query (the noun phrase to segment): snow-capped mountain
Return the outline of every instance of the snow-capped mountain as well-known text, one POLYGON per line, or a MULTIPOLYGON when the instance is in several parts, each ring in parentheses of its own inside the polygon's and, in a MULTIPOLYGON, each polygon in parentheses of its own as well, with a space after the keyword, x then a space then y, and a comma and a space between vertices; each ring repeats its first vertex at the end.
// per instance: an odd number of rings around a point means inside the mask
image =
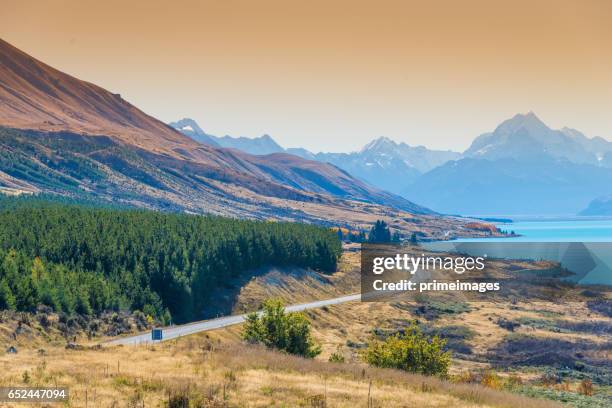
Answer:
MULTIPOLYGON (((468 215, 573 215, 584 209, 595 197, 612 194, 612 144, 601 138, 589 138, 575 130, 567 128, 554 130, 545 125, 534 113, 520 114, 502 123, 492 132, 484 134, 476 138, 461 160, 449 162, 426 173, 400 193, 408 199, 418 197, 422 203, 437 211, 468 215)), ((595 201, 588 210, 593 213, 601 206, 595 201)))
POLYGON ((252 154, 260 155, 283 152, 291 154, 306 159, 332 164, 373 185, 388 191, 398 193, 424 173, 451 160, 459 159, 460 154, 456 152, 430 150, 422 146, 413 147, 403 143, 397 143, 387 137, 380 137, 370 142, 357 152, 345 153, 313 153, 303 148, 292 148, 284 149, 269 136, 265 135, 257 138, 235 137, 228 136, 218 137, 205 133, 193 119, 183 119, 169 125, 202 143, 223 147, 234 148, 252 154))
POLYGON ((389 158, 394 157, 403 161, 406 165, 414 168, 420 172, 424 173, 448 161, 457 159, 461 156, 460 153, 448 150, 444 151, 438 150, 431 150, 423 146, 410 146, 405 143, 397 143, 390 139, 385 137, 381 137, 365 145, 359 153, 362 155, 373 156, 379 159, 389 158))
POLYGON ((456 152, 430 150, 422 146, 413 147, 403 143, 397 143, 387 137, 380 137, 367 144, 359 152, 345 153, 319 153, 315 155, 316 160, 331 163, 366 181, 386 190, 398 193, 404 190, 406 186, 413 182, 422 174, 450 160, 458 159, 461 155, 456 152))
POLYGON ((545 156, 557 159, 566 159, 572 163, 599 165, 607 152, 612 152, 612 143, 598 137, 588 138, 577 130, 566 128, 559 130, 553 130, 543 123, 532 111, 526 114, 518 114, 498 126, 493 132, 484 134, 476 138, 470 147, 464 153, 464 157, 479 158, 494 160, 504 158, 512 158, 520 160, 535 159, 545 156))
POLYGON ((178 121, 169 123, 170 126, 196 141, 200 143, 215 147, 222 147, 216 141, 214 136, 206 134, 200 127, 194 119, 185 118, 178 121))
MULTIPOLYGON (((385 137, 376 138, 358 151, 347 153, 314 153, 302 148, 284 149, 274 142, 279 150, 307 159, 332 164, 367 183, 425 205, 439 212, 469 215, 517 215, 530 214, 566 215, 575 214, 584 209, 595 198, 612 194, 612 143, 599 137, 590 138, 572 128, 551 129, 533 113, 517 115, 503 122, 492 131, 477 137, 463 154, 450 151, 438 151, 397 142, 385 137)), ((247 149, 246 138, 227 138, 235 143, 231 147, 243 150, 247 149)), ((589 211, 593 212, 603 206, 596 200, 589 211)), ((219 145, 222 138, 214 138, 219 145)))

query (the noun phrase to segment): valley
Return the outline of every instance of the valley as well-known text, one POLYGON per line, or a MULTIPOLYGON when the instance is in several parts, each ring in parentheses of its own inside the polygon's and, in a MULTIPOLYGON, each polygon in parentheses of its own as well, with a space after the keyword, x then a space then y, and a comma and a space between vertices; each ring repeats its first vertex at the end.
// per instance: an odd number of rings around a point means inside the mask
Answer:
MULTIPOLYGON (((133 408, 328 407, 543 407, 606 408, 612 405, 612 292, 608 286, 573 279, 567 261, 582 262, 586 272, 606 273, 576 237, 610 239, 609 226, 598 218, 586 227, 550 223, 537 230, 513 220, 514 216, 608 215, 612 206, 612 142, 569 128, 553 129, 532 112, 515 114, 519 104, 480 102, 477 119, 461 109, 480 92, 446 96, 461 77, 437 78, 441 60, 417 83, 408 84, 428 50, 409 50, 412 39, 400 45, 415 60, 405 66, 386 57, 386 46, 341 68, 327 62, 349 59, 381 32, 419 25, 403 23, 412 10, 381 20, 370 9, 367 20, 354 19, 369 30, 361 40, 349 31, 341 43, 312 46, 308 41, 343 19, 320 22, 294 38, 291 19, 260 6, 241 26, 250 37, 271 29, 264 41, 275 46, 232 51, 232 45, 247 43, 233 17, 252 5, 235 6, 228 21, 213 17, 226 4, 204 4, 196 24, 181 24, 192 16, 189 6, 178 21, 170 12, 155 20, 155 52, 130 47, 129 36, 148 37, 137 28, 157 7, 142 6, 126 31, 113 27, 129 15, 130 4, 114 7, 97 39, 85 45, 83 34, 71 33, 61 48, 51 36, 44 44, 63 49, 61 58, 36 50, 60 71, 0 38, 0 347, 0 386, 5 387, 68 387, 67 407, 133 408), (455 291, 394 294, 383 299, 359 296, 369 277, 360 267, 368 264, 366 247, 390 244, 417 257, 451 255, 428 246, 470 240, 541 243, 555 238, 576 243, 556 263, 549 257, 502 259, 490 253, 482 267, 485 284, 504 289, 455 291), (177 39, 218 26, 224 28, 185 51, 177 39), (314 139, 326 146, 354 146, 357 151, 309 151, 314 139), (286 141, 300 141, 286 149, 265 131, 272 125, 286 141), (223 117, 238 136, 252 131, 260 137, 228 136, 220 123, 223 117), (205 60, 190 77, 177 74, 191 66, 192 58, 205 60), (384 86, 366 77, 390 78, 398 67, 402 75, 384 86), (330 50, 321 66, 306 54, 330 50), (163 342, 151 341, 154 328, 166 334, 163 342), (268 66, 268 58, 280 49, 283 58, 268 66), (430 101, 440 112, 420 112, 430 101), (365 140, 366 135, 392 134, 399 142, 385 136, 365 140), (119 32, 123 38, 112 45, 107 39, 119 32), (141 79, 127 74, 138 65, 141 79), (398 89, 406 95, 383 96, 398 89), (432 149, 409 140, 424 140, 432 149), (170 36, 163 27, 176 27, 170 36)), ((445 267, 424 268, 432 287, 443 287, 445 267)), ((49 17, 42 20, 14 19, 34 31, 49 17)), ((461 256, 463 275, 468 250, 459 246, 454 256, 461 256)), ((385 278, 394 279, 396 271, 385 266, 385 278)), ((22 406, 0 401, 2 408, 22 406)), ((597 132, 607 127, 584 128, 597 132)))
MULTIPOLYGON (((269 137, 252 139, 224 137, 226 146, 258 154, 285 152, 325 163, 330 163, 375 186, 426 206, 440 213, 469 215, 494 216, 502 214, 517 216, 532 215, 548 216, 603 215, 609 213, 605 196, 612 193, 607 190, 612 181, 612 169, 609 159, 612 155, 612 144, 601 137, 589 138, 575 129, 565 128, 554 131, 532 112, 517 115, 501 123, 494 131, 477 136, 465 152, 430 150, 423 146, 411 146, 383 137, 374 140, 356 152, 326 153, 315 153, 299 148, 284 149, 269 137)), ((172 125, 189 136, 206 143, 202 135, 207 135, 193 120, 185 119, 172 125), (195 131, 183 131, 181 125, 188 122, 195 131)))
POLYGON ((431 240, 455 236, 477 236, 482 233, 465 227, 466 221, 455 217, 439 217, 431 210, 365 183, 333 165, 305 159, 284 153, 263 156, 251 155, 234 149, 214 148, 197 142, 141 111, 117 95, 52 68, 0 40, 0 101, 0 188, 11 193, 52 193, 75 198, 85 197, 103 202, 167 211, 180 211, 264 220, 296 221, 341 227, 351 230, 365 230, 377 219, 383 219, 406 236, 416 231, 431 240))

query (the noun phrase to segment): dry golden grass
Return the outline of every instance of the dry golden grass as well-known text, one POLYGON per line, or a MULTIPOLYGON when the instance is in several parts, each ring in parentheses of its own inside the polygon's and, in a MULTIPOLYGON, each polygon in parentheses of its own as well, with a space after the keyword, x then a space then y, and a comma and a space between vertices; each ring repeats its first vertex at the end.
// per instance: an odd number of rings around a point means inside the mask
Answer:
POLYGON ((351 252, 345 251, 338 265, 337 271, 332 274, 324 274, 297 268, 270 268, 263 274, 254 278, 241 288, 233 306, 233 313, 239 313, 250 312, 259 308, 264 300, 273 297, 281 298, 288 304, 293 304, 327 299, 360 292, 360 273, 359 269, 360 257, 359 252, 351 252))
MULTIPOLYGON (((513 320, 525 317, 543 319, 545 312, 554 315, 553 319, 576 321, 610 320, 590 312, 584 302, 567 301, 562 302, 530 301, 528 299, 514 302, 469 302, 470 312, 454 315, 442 315, 434 321, 428 323, 438 327, 454 325, 465 326, 476 335, 468 342, 474 355, 483 357, 469 360, 454 358, 451 373, 456 374, 469 370, 483 370, 491 367, 486 361, 486 355, 511 333, 497 324, 499 318, 513 320)), ((387 302, 353 302, 320 309, 315 309, 305 312, 312 324, 314 337, 323 348, 318 360, 325 360, 340 347, 347 361, 356 362, 360 360, 357 349, 346 347, 347 342, 364 345, 371 337, 373 328, 396 329, 399 323, 422 318, 407 311, 415 302, 402 302, 398 305, 387 302)), ((264 299, 278 296, 288 304, 298 303, 358 292, 360 288, 359 268, 360 252, 345 252, 337 272, 332 275, 318 275, 314 273, 293 273, 274 271, 254 279, 242 288, 236 302, 235 312, 257 309, 264 299)), ((580 332, 568 332, 560 333, 523 325, 515 329, 514 333, 547 338, 560 338, 576 342, 588 341, 598 344, 608 341, 610 337, 580 332)), ((234 327, 216 331, 211 335, 230 341, 238 340, 240 328, 234 327)), ((508 261, 489 262, 494 268, 500 270, 511 265, 508 261)), ((512 262, 512 267, 534 267, 529 262, 512 262)), ((521 375, 524 380, 533 379, 533 373, 527 372, 521 375)), ((550 266, 546 263, 541 263, 540 267, 545 269, 550 266)))
POLYGON ((375 407, 508 407, 548 407, 554 404, 497 391, 477 385, 448 383, 434 378, 408 374, 400 371, 372 368, 357 364, 342 364, 308 360, 252 346, 231 342, 220 342, 205 335, 197 335, 170 342, 147 347, 143 346, 80 350, 67 350, 57 347, 48 348, 43 355, 35 350, 27 350, 14 355, 6 355, 0 358, 0 386, 66 386, 70 388, 71 398, 69 407, 163 407, 171 394, 183 393, 200 406, 259 407, 285 407, 312 406, 317 399, 325 401, 328 407, 344 407, 367 406, 368 394, 375 407))

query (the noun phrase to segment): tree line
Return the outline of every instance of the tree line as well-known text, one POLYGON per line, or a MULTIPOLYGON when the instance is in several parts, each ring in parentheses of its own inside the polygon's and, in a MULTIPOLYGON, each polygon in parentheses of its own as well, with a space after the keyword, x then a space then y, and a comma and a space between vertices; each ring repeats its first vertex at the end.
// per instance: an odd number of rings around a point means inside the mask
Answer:
POLYGON ((161 213, 152 211, 108 208, 17 199, 4 198, 0 201, 0 307, 28 311, 42 303, 65 313, 97 313, 110 309, 140 310, 153 317, 180 322, 188 321, 201 316, 216 289, 227 281, 253 269, 267 265, 307 267, 323 271, 334 271, 341 252, 341 246, 336 233, 328 229, 304 224, 240 220, 219 217, 161 213))

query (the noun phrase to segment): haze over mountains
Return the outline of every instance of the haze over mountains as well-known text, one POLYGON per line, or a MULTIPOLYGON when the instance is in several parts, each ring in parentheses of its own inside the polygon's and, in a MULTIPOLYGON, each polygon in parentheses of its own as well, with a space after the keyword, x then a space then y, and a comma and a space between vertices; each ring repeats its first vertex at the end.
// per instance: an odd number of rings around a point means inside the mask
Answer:
POLYGON ((253 154, 261 155, 284 152, 310 160, 315 160, 325 163, 330 163, 371 184, 390 192, 399 194, 411 183, 424 173, 450 160, 458 159, 461 155, 456 152, 430 150, 422 146, 413 147, 403 143, 397 143, 386 137, 381 137, 370 142, 359 151, 347 153, 328 153, 324 152, 314 153, 302 148, 289 148, 285 149, 281 146, 268 135, 253 138, 224 136, 218 137, 205 133, 193 119, 182 119, 169 125, 195 140, 208 145, 232 148, 253 154))
POLYGON ((298 220, 327 223, 345 222, 372 218, 377 212, 404 211, 416 214, 432 212, 404 199, 371 186, 332 165, 308 160, 282 153, 265 157, 252 155, 233 149, 214 148, 197 142, 138 109, 117 95, 53 69, 0 39, 0 187, 24 191, 45 191, 76 195, 87 195, 154 208, 178 209, 250 218, 298 220))
POLYGON ((443 212, 486 215, 574 215, 584 210, 594 198, 612 193, 612 169, 606 159, 612 149, 612 144, 600 138, 589 139, 577 131, 568 129, 553 130, 548 127, 533 113, 517 115, 501 124, 492 132, 479 136, 465 152, 461 160, 449 162, 423 175, 402 194, 406 197, 421 197, 423 203, 443 212))
POLYGON ((612 143, 600 138, 589 138, 574 129, 551 130, 533 113, 517 115, 499 125, 494 131, 479 136, 464 153, 430 150, 421 146, 414 147, 385 138, 378 138, 356 153, 315 153, 299 148, 284 149, 269 136, 254 138, 208 135, 193 121, 185 119, 168 126, 131 105, 120 96, 56 70, 0 40, 0 187, 23 191, 51 191, 74 195, 83 194, 156 208, 170 208, 243 217, 284 219, 331 223, 338 219, 360 223, 371 222, 376 216, 393 210, 413 214, 432 214, 430 208, 438 212, 468 215, 571 215, 584 211, 592 215, 604 211, 612 194, 612 143))
MULTIPOLYGON (((437 211, 445 213, 483 215, 573 215, 584 210, 592 200, 596 200, 585 214, 596 215, 601 211, 603 198, 598 198, 612 193, 612 143, 600 137, 589 138, 577 130, 568 128, 553 131, 532 112, 525 114, 518 114, 500 124, 494 131, 478 136, 464 153, 430 150, 422 146, 414 147, 382 137, 374 140, 357 152, 345 153, 314 153, 298 148, 284 149, 268 136, 253 139, 224 137, 222 145, 258 154, 265 154, 282 151, 306 158, 334 164, 353 175, 378 187, 424 204, 437 211)), ((203 133, 194 121, 188 120, 203 133)), ((207 134, 217 142, 221 139, 207 134)))
POLYGON ((546 126, 532 111, 523 115, 519 114, 501 124, 492 132, 478 136, 464 153, 464 157, 481 158, 492 160, 503 158, 519 158, 524 160, 535 159, 545 156, 558 159, 566 159, 573 163, 599 165, 606 165, 606 162, 602 162, 607 153, 612 152, 612 143, 600 137, 590 139, 577 130, 566 127, 560 130, 553 130, 546 126))

